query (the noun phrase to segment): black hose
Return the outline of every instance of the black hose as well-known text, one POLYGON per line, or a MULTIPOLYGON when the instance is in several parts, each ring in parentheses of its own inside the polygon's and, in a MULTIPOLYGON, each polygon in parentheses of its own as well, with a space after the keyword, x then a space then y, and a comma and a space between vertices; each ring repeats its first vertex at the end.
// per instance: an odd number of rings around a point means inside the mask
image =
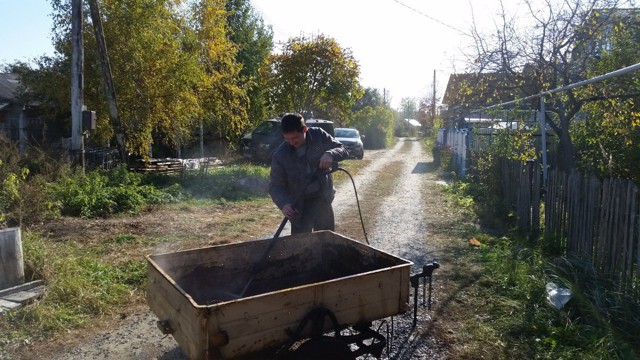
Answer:
POLYGON ((335 168, 337 169, 331 171, 331 172, 340 171, 346 173, 349 177, 352 183, 355 195, 360 220, 364 236, 365 239, 367 244, 370 245, 364 224, 360 205, 357 191, 354 180, 352 176, 348 171, 343 168, 339 167, 335 168))

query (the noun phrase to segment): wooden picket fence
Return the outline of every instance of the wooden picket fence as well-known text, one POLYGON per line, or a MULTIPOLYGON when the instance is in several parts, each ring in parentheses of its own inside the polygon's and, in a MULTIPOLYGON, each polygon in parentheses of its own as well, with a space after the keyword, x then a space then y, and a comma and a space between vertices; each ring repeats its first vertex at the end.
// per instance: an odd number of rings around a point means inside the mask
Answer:
MULTIPOLYGON (((543 227, 545 236, 555 248, 560 249, 565 255, 576 256, 591 262, 599 272, 611 276, 623 285, 637 284, 640 279, 640 223, 638 187, 629 180, 610 178, 602 181, 595 177, 587 177, 576 172, 568 174, 555 170, 548 170, 547 185, 542 184, 541 164, 537 161, 524 162, 502 159, 500 165, 501 195, 506 206, 517 215, 519 231, 535 239, 543 227)), ((474 171, 475 158, 482 155, 484 147, 491 143, 492 131, 478 132, 440 129, 438 133, 438 145, 446 145, 454 150, 454 161, 458 175, 474 171), (472 149, 471 156, 465 156, 472 149)), ((548 143, 548 169, 554 169, 555 147, 548 143)))
POLYGON ((538 161, 529 161, 525 163, 517 161, 502 159, 500 163, 501 173, 501 182, 503 194, 503 199, 506 205, 515 212, 518 220, 518 228, 521 233, 529 233, 535 237, 539 232, 540 226, 541 184, 541 175, 540 166, 538 161))
POLYGON ((584 176, 576 172, 569 174, 555 170, 549 172, 548 191, 545 197, 545 235, 559 247, 565 249, 568 255, 578 256, 591 262, 599 272, 610 275, 624 284, 630 284, 640 278, 640 258, 639 235, 640 229, 638 199, 638 187, 630 180, 610 178, 601 181, 597 178, 584 176))
POLYGON ((638 188, 631 180, 609 178, 602 181, 592 176, 584 176, 575 171, 569 174, 556 170, 549 171, 546 193, 541 197, 541 166, 535 161, 523 162, 504 160, 501 163, 501 176, 504 202, 517 214, 519 231, 536 236, 542 221, 544 225, 544 235, 554 248, 559 249, 566 255, 578 257, 592 263, 596 270, 611 277, 624 286, 631 285, 640 279, 640 202, 638 196, 638 188), (544 204, 544 216, 540 212, 542 200, 544 204))

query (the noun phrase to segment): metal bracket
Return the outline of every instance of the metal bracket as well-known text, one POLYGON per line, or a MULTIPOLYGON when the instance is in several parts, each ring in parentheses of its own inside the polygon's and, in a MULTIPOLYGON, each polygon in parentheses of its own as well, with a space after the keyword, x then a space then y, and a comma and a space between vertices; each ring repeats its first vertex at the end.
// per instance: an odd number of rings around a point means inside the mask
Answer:
MULTIPOLYGON (((440 267, 439 263, 434 261, 423 266, 422 273, 416 274, 410 276, 410 282, 414 290, 414 310, 413 327, 415 327, 417 322, 417 315, 418 293, 418 288, 420 285, 420 278, 424 278, 425 283, 428 277, 428 310, 431 310, 431 304, 432 282, 432 275, 434 270, 440 267)), ((423 284, 423 304, 425 304, 425 295, 426 284, 423 284)))

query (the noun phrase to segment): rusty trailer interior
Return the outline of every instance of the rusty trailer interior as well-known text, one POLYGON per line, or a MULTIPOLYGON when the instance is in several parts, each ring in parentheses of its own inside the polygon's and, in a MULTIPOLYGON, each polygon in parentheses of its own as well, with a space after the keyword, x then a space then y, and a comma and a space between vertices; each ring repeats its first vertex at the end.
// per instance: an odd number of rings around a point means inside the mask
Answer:
POLYGON ((171 334, 190 359, 228 359, 247 358, 254 354, 263 354, 281 346, 289 340, 289 335, 309 312, 319 307, 326 308, 334 314, 341 326, 355 325, 403 313, 408 309, 411 262, 331 231, 322 231, 279 238, 270 252, 267 264, 254 278, 243 297, 239 297, 268 244, 268 240, 255 240, 170 253, 146 256, 148 263, 148 282, 147 303, 158 319, 159 328, 165 333, 171 334))

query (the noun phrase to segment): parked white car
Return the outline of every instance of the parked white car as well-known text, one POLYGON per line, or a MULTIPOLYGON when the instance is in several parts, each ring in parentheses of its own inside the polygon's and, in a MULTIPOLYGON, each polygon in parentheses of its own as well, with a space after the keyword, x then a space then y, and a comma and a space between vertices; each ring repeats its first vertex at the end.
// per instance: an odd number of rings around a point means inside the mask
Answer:
POLYGON ((364 151, 362 139, 364 138, 364 135, 361 136, 358 130, 353 128, 335 128, 335 139, 342 143, 348 151, 350 157, 353 158, 362 159, 364 155, 364 151))

